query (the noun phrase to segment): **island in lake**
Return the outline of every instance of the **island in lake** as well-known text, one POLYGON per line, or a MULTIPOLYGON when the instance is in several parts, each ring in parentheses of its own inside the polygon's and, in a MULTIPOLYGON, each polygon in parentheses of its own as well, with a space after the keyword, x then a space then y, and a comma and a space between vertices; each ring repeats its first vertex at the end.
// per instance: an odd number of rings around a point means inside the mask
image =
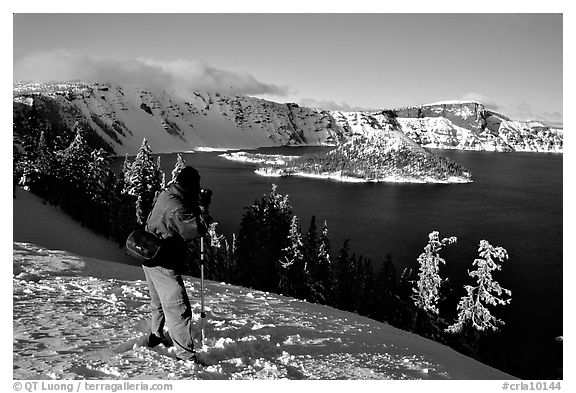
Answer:
POLYGON ((226 153, 220 156, 230 160, 261 164, 255 172, 264 176, 302 176, 322 178, 353 182, 399 182, 422 183, 472 183, 471 173, 464 167, 450 159, 420 146, 407 137, 401 131, 390 128, 354 136, 344 143, 327 152, 310 154, 299 156, 273 155, 245 152, 226 153))

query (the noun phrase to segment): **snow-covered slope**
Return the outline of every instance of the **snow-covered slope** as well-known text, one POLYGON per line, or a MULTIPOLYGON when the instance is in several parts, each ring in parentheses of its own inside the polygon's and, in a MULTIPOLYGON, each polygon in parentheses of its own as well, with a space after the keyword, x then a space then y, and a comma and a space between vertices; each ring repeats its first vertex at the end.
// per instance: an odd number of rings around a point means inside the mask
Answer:
MULTIPOLYGON (((127 379, 254 379, 513 379, 508 375, 462 355, 447 347, 421 337, 357 315, 276 295, 214 282, 206 282, 207 338, 203 356, 209 366, 188 365, 174 359, 172 352, 162 347, 154 350, 141 346, 147 326, 148 300, 147 286, 140 268, 104 260, 111 256, 104 251, 101 259, 83 257, 64 250, 39 246, 38 232, 23 233, 28 224, 20 233, 28 242, 13 242, 13 378, 18 379, 68 378, 127 379)), ((14 203, 14 221, 25 220, 20 214, 29 209, 46 216, 50 216, 61 237, 93 248, 98 240, 83 228, 65 223, 67 219, 56 210, 19 191, 14 203)), ((185 278, 196 320, 199 314, 199 279, 185 278)))
POLYGON ((295 104, 281 104, 252 97, 238 96, 224 96, 217 93, 195 92, 185 99, 166 91, 154 91, 138 88, 124 88, 118 85, 80 84, 18 86, 14 89, 16 110, 24 110, 32 105, 49 105, 59 112, 71 128, 79 120, 93 129, 119 154, 138 152, 143 137, 147 139, 155 152, 191 151, 200 147, 225 148, 248 148, 296 144, 316 145, 335 142, 341 138, 340 131, 332 128, 332 120, 328 112, 300 107, 295 104))
MULTIPOLYGON (((295 104, 283 104, 247 96, 227 96, 217 93, 195 92, 184 98, 171 92, 104 84, 76 83, 55 84, 13 83, 14 114, 30 114, 33 108, 41 108, 34 113, 48 123, 50 117, 57 116, 71 129, 77 121, 92 129, 118 154, 135 154, 140 146, 143 138, 147 139, 155 152, 189 151, 203 147, 220 148, 249 148, 286 145, 312 145, 335 144, 353 135, 385 129, 389 125, 390 115, 396 116, 401 130, 421 146, 444 148, 501 151, 528 151, 561 152, 563 148, 563 132, 538 123, 513 121, 505 116, 485 109, 482 104, 474 102, 453 102, 432 104, 375 112, 350 112, 330 111, 301 107, 295 104)), ((15 121, 15 135, 25 132, 27 125, 15 121)), ((19 116, 24 119, 30 116, 19 116)))
POLYGON ((423 146, 436 148, 470 150, 504 151, 563 152, 563 129, 553 129, 537 122, 514 121, 503 115, 492 111, 486 110, 483 104, 476 102, 442 102, 438 103, 395 109, 391 110, 396 114, 404 132, 411 138, 423 146))
POLYGON ((13 206, 13 242, 30 242, 49 249, 65 250, 82 256, 128 263, 133 263, 133 259, 126 255, 125 251, 116 244, 89 230, 80 226, 77 221, 62 212, 57 208, 44 203, 41 198, 20 188, 17 188, 13 206), (79 232, 83 236, 74 236, 79 232))

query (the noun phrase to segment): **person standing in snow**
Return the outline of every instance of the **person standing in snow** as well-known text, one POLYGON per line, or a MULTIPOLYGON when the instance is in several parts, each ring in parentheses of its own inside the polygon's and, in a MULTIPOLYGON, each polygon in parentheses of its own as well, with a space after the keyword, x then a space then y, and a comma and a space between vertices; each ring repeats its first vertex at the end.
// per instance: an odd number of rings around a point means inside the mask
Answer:
POLYGON ((178 358, 184 360, 195 360, 193 323, 191 308, 182 277, 186 267, 187 249, 195 250, 194 241, 207 233, 208 225, 211 220, 207 211, 211 198, 211 192, 200 187, 200 175, 194 167, 187 166, 176 176, 176 182, 161 192, 157 197, 146 224, 146 229, 164 241, 156 266, 143 266, 149 289, 151 301, 151 330, 148 340, 148 346, 153 347, 161 343, 167 346, 169 342, 162 332, 166 324, 178 358))

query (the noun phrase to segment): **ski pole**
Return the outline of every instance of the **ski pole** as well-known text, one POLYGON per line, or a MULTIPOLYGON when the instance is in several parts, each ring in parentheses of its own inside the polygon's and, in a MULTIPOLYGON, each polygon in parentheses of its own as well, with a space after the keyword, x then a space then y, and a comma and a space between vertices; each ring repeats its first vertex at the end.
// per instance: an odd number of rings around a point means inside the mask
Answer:
POLYGON ((205 314, 204 305, 204 239, 205 238, 201 237, 201 263, 200 267, 201 279, 201 342, 202 348, 204 345, 204 338, 205 340, 204 331, 204 320, 206 316, 205 314))

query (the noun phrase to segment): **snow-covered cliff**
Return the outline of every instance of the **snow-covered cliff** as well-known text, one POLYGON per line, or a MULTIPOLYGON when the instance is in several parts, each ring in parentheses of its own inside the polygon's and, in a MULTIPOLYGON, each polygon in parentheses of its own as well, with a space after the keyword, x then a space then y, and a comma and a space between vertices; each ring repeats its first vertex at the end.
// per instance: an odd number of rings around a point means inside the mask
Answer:
POLYGON ((515 121, 501 114, 492 111, 486 110, 483 104, 476 102, 447 102, 409 107, 391 110, 397 115, 404 133, 422 146, 447 149, 503 151, 563 152, 563 129, 553 129, 539 122, 531 122, 515 121))
MULTIPOLYGON (((24 112, 49 106, 52 111, 56 111, 70 129, 78 121, 92 129, 110 145, 117 154, 133 154, 138 151, 143 138, 147 139, 155 152, 191 151, 200 147, 225 148, 248 148, 285 145, 315 145, 337 142, 342 136, 340 130, 333 128, 333 120, 328 112, 300 107, 295 104, 281 104, 256 98, 240 96, 223 96, 217 93, 197 92, 184 99, 168 92, 155 92, 144 89, 97 84, 43 85, 17 85, 14 90, 14 112, 24 112)), ((47 117, 44 110, 40 116, 47 117)))
POLYGON ((143 137, 147 139, 155 152, 189 151, 203 147, 220 148, 249 148, 286 145, 315 145, 334 144, 348 139, 353 135, 370 133, 393 126, 424 147, 500 151, 529 151, 562 152, 562 130, 556 130, 539 123, 514 121, 502 115, 486 110, 482 104, 473 102, 434 104, 374 112, 340 112, 301 107, 296 104, 283 104, 247 96, 227 96, 212 92, 196 92, 186 97, 181 97, 172 92, 94 83, 71 82, 58 84, 14 83, 13 104, 15 116, 14 131, 17 137, 26 132, 31 114, 49 126, 56 120, 70 129, 78 122, 85 128, 91 129, 97 139, 117 154, 136 154, 143 137))

